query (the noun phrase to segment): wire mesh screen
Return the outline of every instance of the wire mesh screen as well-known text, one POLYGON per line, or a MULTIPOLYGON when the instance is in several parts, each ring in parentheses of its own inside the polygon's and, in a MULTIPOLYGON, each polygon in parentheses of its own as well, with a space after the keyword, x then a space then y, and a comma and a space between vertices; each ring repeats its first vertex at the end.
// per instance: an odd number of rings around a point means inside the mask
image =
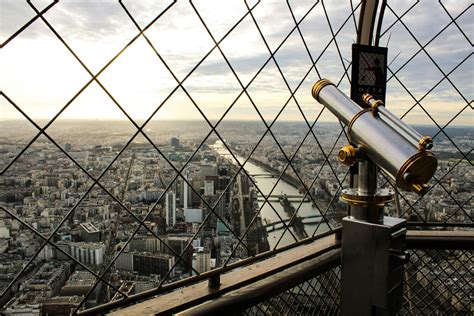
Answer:
MULTIPOLYGON (((313 1, 297 2, 269 1, 200 2, 166 1, 151 4, 132 1, 101 1, 93 3, 78 1, 1 1, 0 162, 0 287, 3 310, 10 312, 24 308, 34 313, 65 306, 73 312, 154 288, 274 249, 337 227, 346 210, 337 197, 346 183, 348 170, 336 162, 335 150, 346 143, 343 126, 310 96, 310 88, 318 78, 327 77, 348 93, 350 82, 350 47, 356 37, 356 21, 360 8, 360 2, 313 1)), ((432 135, 442 159, 431 190, 424 198, 402 193, 400 215, 418 222, 472 223, 472 130, 463 126, 472 124, 472 78, 471 3, 430 4, 406 1, 403 5, 387 5, 380 41, 390 48, 387 106, 410 123, 430 124, 420 128, 432 135), (427 34, 425 20, 417 19, 428 11, 440 18, 427 34), (420 64, 426 66, 426 80, 419 81, 420 64), (456 42, 455 51, 445 43, 456 42)))
POLYGON ((290 314, 297 315, 339 315, 340 285, 340 280, 341 274, 340 267, 336 267, 287 291, 279 294, 248 309, 242 312, 241 315, 286 315, 290 314))
MULTIPOLYGON (((474 311, 473 300, 472 271, 474 257, 472 251, 462 250, 424 250, 409 250, 410 260, 406 267, 402 308, 398 314, 403 315, 471 315, 474 311)), ((336 267, 288 290, 278 294, 262 302, 243 311, 240 315, 339 315, 340 287, 340 267, 336 267)))
POLYGON ((450 250, 417 250, 411 252, 410 264, 406 267, 404 295, 403 314, 447 314, 468 315, 474 313, 473 298, 473 294, 472 273, 474 258, 472 251, 450 250))
MULTIPOLYGON (((413 221, 425 224, 431 222, 456 224, 473 222, 472 189, 470 185, 464 186, 461 182, 465 181, 472 182, 472 141, 463 141, 457 135, 462 125, 473 125, 472 88, 460 88, 461 77, 472 71, 472 51, 466 47, 472 47, 472 35, 467 30, 469 26, 462 21, 472 15, 472 4, 454 7, 441 0, 434 10, 430 4, 421 2, 405 3, 406 8, 396 7, 389 2, 384 19, 385 24, 393 25, 392 29, 381 33, 381 43, 386 40, 390 49, 390 42, 404 39, 403 46, 392 50, 393 57, 389 62, 388 72, 387 103, 395 103, 397 99, 406 103, 402 108, 394 109, 405 120, 413 124, 425 119, 435 126, 429 127, 419 127, 420 131, 433 136, 439 159, 439 165, 429 192, 424 197, 417 197, 412 194, 401 194, 401 215, 413 221), (423 22, 416 18, 429 11, 432 19, 437 21, 429 31, 420 32, 423 22), (447 48, 448 43, 459 43, 459 49, 451 50, 447 48), (423 73, 414 74, 421 68, 423 73), (396 95, 394 91, 403 91, 396 95), (408 70, 410 64, 414 68, 408 70), (424 78, 419 82, 420 75, 424 78)), ((465 135, 470 135, 471 131, 467 131, 465 135)))

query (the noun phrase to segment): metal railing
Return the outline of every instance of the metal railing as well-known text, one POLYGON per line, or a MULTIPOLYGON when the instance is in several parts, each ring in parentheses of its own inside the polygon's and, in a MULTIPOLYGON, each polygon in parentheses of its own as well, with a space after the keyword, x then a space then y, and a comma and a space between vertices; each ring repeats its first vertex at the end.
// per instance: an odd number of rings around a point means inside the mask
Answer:
MULTIPOLYGON (((473 312, 472 296, 473 282, 472 272, 474 261, 472 233, 455 232, 415 231, 407 235, 407 245, 410 261, 406 266, 402 308, 399 312, 400 315, 440 315, 451 314, 468 315, 473 312)), ((197 307, 182 311, 182 315, 228 312, 240 315, 285 315, 289 314, 306 315, 340 315, 340 292, 341 282, 340 252, 325 261, 320 254, 318 261, 304 263, 298 268, 289 269, 274 275, 259 285, 248 286, 197 307), (298 272, 306 276, 299 277, 298 272)))
MULTIPOLYGON (((469 315, 474 311, 472 290, 473 286, 472 270, 474 262, 473 247, 473 242, 452 240, 451 244, 439 245, 450 239, 441 236, 417 244, 417 248, 409 248, 410 261, 406 266, 404 289, 404 299, 400 315, 442 315, 446 314, 469 315)), ((340 287, 340 267, 335 267, 320 275, 241 312, 245 315, 288 314, 294 313, 302 315, 339 315, 340 287)), ((416 242, 418 238, 410 240, 416 242)))
MULTIPOLYGON (((337 78, 337 86, 347 87, 350 82, 348 73, 351 63, 345 58, 349 56, 342 48, 341 37, 355 36, 357 27, 355 20, 361 4, 353 1, 336 17, 327 1, 315 1, 307 8, 288 1, 281 6, 291 18, 290 26, 279 42, 270 41, 262 26, 262 20, 256 13, 263 4, 259 1, 252 4, 244 0, 244 9, 238 20, 221 36, 216 36, 199 6, 192 2, 183 4, 199 22, 212 44, 210 49, 194 64, 185 76, 180 76, 146 32, 178 7, 178 1, 171 2, 145 25, 137 22, 137 18, 126 1, 117 1, 116 5, 136 28, 135 35, 96 73, 81 57, 58 28, 50 21, 48 14, 63 4, 56 0, 40 11, 31 0, 24 5, 34 11, 34 16, 1 44, 0 48, 6 50, 16 41, 22 41, 22 33, 40 22, 86 72, 90 78, 61 108, 46 124, 42 124, 24 110, 25 105, 16 102, 7 89, 1 88, 0 95, 3 101, 22 116, 23 120, 35 128, 36 133, 14 157, 2 166, 1 177, 28 177, 28 173, 18 174, 23 170, 28 151, 42 139, 46 139, 90 184, 80 195, 53 230, 46 232, 39 230, 7 203, 0 204, 0 208, 5 217, 19 224, 27 233, 35 236, 38 243, 34 253, 25 257, 27 261, 2 290, 2 297, 10 296, 38 261, 38 257, 47 245, 93 276, 95 281, 74 310, 74 314, 83 309, 89 298, 97 288, 107 288, 125 303, 167 291, 169 278, 180 264, 197 275, 175 283, 182 286, 240 266, 232 263, 233 259, 250 261, 272 256, 285 248, 282 238, 289 235, 295 245, 303 239, 295 233, 293 226, 305 200, 309 199, 322 217, 310 235, 314 239, 325 225, 331 231, 339 225, 330 216, 337 211, 339 194, 348 173, 341 175, 334 157, 335 146, 344 139, 345 131, 341 124, 333 143, 327 145, 318 134, 320 119, 324 114, 324 108, 308 114, 307 106, 313 106, 303 95, 311 93, 302 91, 316 79, 328 73, 337 78), (55 122, 60 121, 63 114, 92 84, 96 84, 133 127, 133 134, 106 167, 98 172, 91 172, 89 167, 71 155, 51 134, 55 122), (100 190, 111 204, 119 205, 120 211, 135 221, 133 232, 102 268, 97 269, 81 262, 66 251, 56 242, 58 233, 90 197, 93 190, 100 190), (124 106, 101 79, 101 75, 141 38, 174 82, 174 87, 143 123, 139 123, 126 111, 124 106), (103 183, 109 171, 129 154, 132 142, 140 138, 144 139, 163 165, 172 175, 160 196, 156 199, 143 216, 138 216, 127 201, 122 199, 103 183), (154 289, 134 297, 120 290, 119 285, 111 279, 110 273, 116 261, 141 229, 160 241, 176 260, 154 289), (188 159, 181 166, 174 163, 146 130, 151 121, 171 99, 179 93, 183 94, 209 131, 192 151, 188 159), (182 251, 177 251, 167 243, 164 237, 156 233, 147 223, 163 202, 167 193, 178 180, 187 184, 209 211, 182 251), (195 157, 210 139, 220 140, 237 164, 234 174, 216 202, 210 203, 192 184, 184 174, 195 157), (238 93, 217 120, 210 119, 204 105, 199 103, 193 91, 185 84, 201 67, 212 54, 217 54, 224 62, 226 69, 236 81, 238 93), (193 242, 211 219, 219 219, 236 240, 232 252, 220 268, 211 273, 199 273, 185 257, 193 242), (244 175, 264 200, 241 233, 235 230, 215 209, 240 175, 244 175), (244 160, 238 159, 239 152, 229 144, 221 134, 221 128, 229 114, 244 97, 263 126, 263 133, 251 147, 244 160), (265 53, 261 63, 253 68, 253 76, 247 81, 243 80, 234 61, 222 48, 224 41, 236 32, 244 24, 252 26, 254 35, 263 43, 265 53), (258 184, 245 168, 266 141, 272 141, 275 152, 283 158, 284 163, 269 193, 261 191, 258 184), (256 253, 247 243, 247 238, 262 209, 267 206, 273 210, 283 228, 274 247, 264 254, 256 253), (274 116, 270 120, 252 91, 253 86, 270 67, 283 84, 278 88, 286 94, 274 116), (269 200, 283 177, 290 173, 302 189, 304 195, 287 222, 269 200), (293 106, 306 132, 290 151, 281 144, 277 128, 278 123, 285 118, 285 111, 293 106), (285 60, 279 55, 295 37, 302 44, 298 48, 307 59, 304 69, 296 80, 292 75, 291 81, 283 66, 285 60), (311 142, 320 153, 321 161, 313 178, 309 180, 295 163, 301 149, 311 142), (326 197, 327 201, 321 202, 309 192, 318 185, 325 169, 338 186, 337 190, 326 197), (317 44, 317 49, 305 23, 314 22, 316 18, 325 21, 327 27, 326 42, 317 44), (337 74, 325 70, 328 60, 338 66, 337 74)), ((378 40, 386 40, 389 48, 393 45, 394 57, 389 64, 388 88, 395 87, 409 97, 409 106, 400 117, 407 118, 417 111, 424 114, 438 129, 433 136, 434 141, 446 142, 446 146, 453 150, 457 158, 439 170, 429 194, 419 198, 400 192, 401 216, 413 215, 415 226, 472 226, 472 197, 466 198, 449 187, 448 178, 464 164, 472 166, 472 148, 459 146, 450 134, 449 127, 461 118, 469 117, 473 107, 468 92, 459 88, 452 77, 470 61, 472 42, 462 20, 471 14, 472 3, 454 13, 442 0, 434 7, 449 20, 439 23, 439 30, 431 38, 420 40, 421 30, 409 25, 421 4, 417 1, 406 8, 386 4, 384 24, 381 24, 378 40), (430 49, 439 38, 456 33, 469 44, 466 50, 461 50, 456 57, 454 66, 446 67, 430 49), (429 61, 440 74, 439 80, 419 90, 411 86, 410 77, 403 73, 421 56, 429 61), (459 98, 459 106, 442 124, 425 103, 430 97, 443 96, 446 92, 459 98), (438 192, 446 196, 455 209, 444 213, 443 218, 432 218, 433 214, 421 214, 420 206, 438 192), (405 43, 408 53, 403 52, 395 38, 401 31, 408 33, 409 45, 405 43), (444 90, 437 92, 442 85, 444 90)), ((333 280, 339 273, 338 267, 299 288, 325 287, 323 280, 333 280)), ((306 298, 300 298, 297 290, 281 295, 293 305, 300 302, 306 304, 306 298)), ((268 308, 284 308, 281 298, 267 302, 268 308)), ((391 102, 389 89, 387 105, 391 102)))

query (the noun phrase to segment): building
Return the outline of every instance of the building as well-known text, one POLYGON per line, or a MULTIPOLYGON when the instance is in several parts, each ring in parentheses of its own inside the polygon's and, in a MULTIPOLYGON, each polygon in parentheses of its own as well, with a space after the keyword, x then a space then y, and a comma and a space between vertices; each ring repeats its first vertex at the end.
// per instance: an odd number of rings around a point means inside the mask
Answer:
POLYGON ((148 252, 152 253, 159 252, 161 247, 161 241, 155 237, 142 236, 144 237, 139 236, 131 240, 128 245, 128 250, 132 252, 148 252))
POLYGON ((61 240, 56 243, 56 244, 59 249, 55 249, 55 258, 58 260, 69 260, 69 257, 65 254, 71 254, 71 250, 70 243, 62 240, 61 240), (59 250, 60 249, 65 252, 64 253, 59 250))
POLYGON ((73 242, 75 243, 70 243, 71 254, 74 258, 82 263, 92 265, 99 265, 103 264, 104 260, 104 256, 106 248, 105 244, 99 243, 73 242))
POLYGON ((160 250, 161 253, 166 253, 170 255, 173 255, 169 248, 174 249, 173 250, 175 253, 180 254, 184 251, 185 248, 190 239, 190 237, 178 235, 167 235, 163 240, 169 247, 170 248, 167 247, 163 244, 160 250))
POLYGON ((132 294, 135 294, 149 290, 153 289, 157 287, 159 283, 157 283, 149 281, 134 281, 134 293, 132 294))
POLYGON ((180 145, 179 138, 173 137, 170 140, 170 146, 175 148, 175 149, 179 148, 180 145))
POLYGON ((208 176, 214 176, 218 173, 217 172, 216 164, 208 163, 204 164, 203 164, 199 167, 201 167, 201 179, 205 179, 207 175, 208 176))
POLYGON ((208 252, 203 251, 199 251, 193 254, 193 267, 197 272, 202 273, 210 270, 211 268, 211 254, 208 252))
POLYGON ((48 297, 50 297, 57 294, 66 281, 69 276, 70 272, 70 264, 67 262, 50 261, 43 264, 34 275, 23 283, 23 288, 29 291, 34 292, 39 292, 46 293, 48 297))
POLYGON ((204 195, 207 196, 211 196, 215 194, 214 189, 214 181, 209 180, 205 180, 204 183, 204 195))
POLYGON ((176 223, 176 195, 174 192, 170 191, 171 192, 167 192, 166 197, 165 206, 166 204, 166 225, 169 226, 174 226, 176 223))
POLYGON ((100 230, 90 222, 85 222, 87 223, 82 223, 80 224, 81 234, 80 234, 83 241, 88 242, 99 242, 100 240, 100 230))
POLYGON ((160 277, 160 278, 167 274, 170 269, 172 268, 175 262, 175 258, 171 255, 154 253, 142 252, 123 252, 116 261, 116 268, 120 270, 132 271, 136 272, 140 275, 147 275, 145 276, 156 275, 160 277))
POLYGON ((8 238, 10 237, 10 233, 8 228, 6 227, 0 227, 0 238, 8 238))
POLYGON ((82 300, 82 296, 59 296, 50 298, 44 302, 41 306, 41 315, 51 315, 66 316, 71 315, 74 310, 75 310, 82 300))
POLYGON ((43 247, 38 255, 38 258, 42 259, 47 261, 52 259, 55 257, 55 253, 53 247, 50 245, 48 244, 43 247))
POLYGON ((16 296, 7 303, 4 307, 1 314, 4 315, 13 316, 15 315, 22 316, 26 315, 31 316, 41 316, 41 304, 48 299, 47 293, 39 292, 23 292, 16 296))
POLYGON ((185 221, 188 223, 201 223, 203 219, 203 210, 199 208, 193 209, 195 208, 190 208, 184 210, 185 221))
MULTIPOLYGON (((176 259, 172 256, 163 254, 141 253, 133 253, 133 271, 134 271, 141 275, 157 275, 161 277, 165 276, 172 268, 176 259)), ((170 276, 174 276, 172 272, 170 276)))
POLYGON ((127 252, 123 251, 118 257, 115 262, 115 265, 116 269, 129 271, 133 271, 133 253, 131 252, 127 252))
MULTIPOLYGON (((95 285, 96 277, 87 271, 78 270, 71 275, 66 283, 62 288, 60 292, 60 296, 86 296, 91 288, 95 285)), ((102 288, 103 284, 104 283, 100 282, 98 284, 91 293, 88 297, 87 302, 91 303, 95 302, 102 288)))
POLYGON ((184 208, 185 209, 187 208, 190 200, 190 196, 192 191, 190 190, 186 181, 190 181, 189 175, 189 171, 185 170, 182 174, 182 178, 179 178, 177 182, 176 183, 176 188, 177 196, 179 200, 179 206, 184 208))

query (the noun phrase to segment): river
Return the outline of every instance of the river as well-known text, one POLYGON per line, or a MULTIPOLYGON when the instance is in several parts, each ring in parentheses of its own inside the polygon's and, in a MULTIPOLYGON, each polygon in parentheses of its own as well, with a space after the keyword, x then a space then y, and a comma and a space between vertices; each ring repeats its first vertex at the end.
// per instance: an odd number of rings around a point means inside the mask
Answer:
MULTIPOLYGON (((263 168, 249 161, 245 164, 244 168, 253 178, 257 185, 264 195, 268 195, 278 179, 270 176, 273 175, 263 168)), ((283 220, 289 218, 278 201, 265 203, 260 213, 264 224, 269 223, 280 223, 280 220, 275 211, 280 215, 283 220)), ((301 199, 291 199, 292 205, 297 209, 303 196, 296 188, 282 179, 278 183, 273 191, 272 195, 279 195, 286 194, 289 196, 300 196, 301 199)), ((317 208, 313 206, 311 202, 303 202, 297 213, 301 217, 321 214, 317 208)), ((237 165, 234 159, 219 140, 211 147, 222 156, 230 160, 237 165)), ((272 250, 275 246, 285 229, 279 229, 268 233, 268 242, 272 250)), ((278 245, 278 247, 286 245, 295 241, 289 232, 285 232, 284 236, 278 245)), ((318 224, 304 224, 305 231, 311 237, 318 224)), ((318 233, 329 230, 327 224, 323 222, 318 229, 318 233)), ((258 197, 259 208, 264 202, 263 198, 259 192, 258 197)), ((237 155, 236 157, 242 165, 246 159, 237 155)), ((290 228, 294 234, 296 236, 294 229, 290 228)))

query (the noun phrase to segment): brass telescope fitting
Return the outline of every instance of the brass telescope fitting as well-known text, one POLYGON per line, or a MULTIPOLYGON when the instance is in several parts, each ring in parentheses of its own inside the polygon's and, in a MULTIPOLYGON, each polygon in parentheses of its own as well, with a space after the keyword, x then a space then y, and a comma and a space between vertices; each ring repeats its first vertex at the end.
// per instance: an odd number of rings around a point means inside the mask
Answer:
POLYGON ((355 189, 353 188, 343 189, 340 196, 340 200, 341 200, 351 205, 365 207, 383 207, 387 204, 393 201, 394 197, 394 193, 388 189, 378 189, 374 195, 362 195, 355 189))
POLYGON ((396 176, 396 182, 397 186, 405 190, 414 192, 421 195, 425 193, 428 188, 427 183, 436 170, 437 164, 437 160, 431 152, 427 151, 421 151, 408 159, 400 168, 396 176))
POLYGON ((370 105, 369 103, 370 99, 373 99, 373 96, 368 93, 364 93, 362 96, 362 98, 363 102, 369 105, 370 105))
POLYGON ((433 145, 433 142, 431 137, 429 136, 423 136, 419 141, 419 150, 428 150, 432 149, 433 145))
POLYGON ((351 166, 352 165, 356 162, 357 158, 356 148, 354 146, 350 145, 346 145, 339 150, 338 155, 338 160, 343 164, 347 166, 351 166))
POLYGON ((369 104, 371 111, 372 109, 372 114, 375 118, 376 117, 378 113, 377 111, 379 106, 385 106, 382 100, 375 100, 373 96, 367 93, 365 93, 362 95, 362 99, 368 106, 369 104))
POLYGON ((327 86, 328 85, 334 85, 332 82, 327 79, 323 79, 325 78, 319 80, 313 85, 312 90, 312 94, 313 98, 320 102, 319 98, 319 94, 323 87, 327 86))

